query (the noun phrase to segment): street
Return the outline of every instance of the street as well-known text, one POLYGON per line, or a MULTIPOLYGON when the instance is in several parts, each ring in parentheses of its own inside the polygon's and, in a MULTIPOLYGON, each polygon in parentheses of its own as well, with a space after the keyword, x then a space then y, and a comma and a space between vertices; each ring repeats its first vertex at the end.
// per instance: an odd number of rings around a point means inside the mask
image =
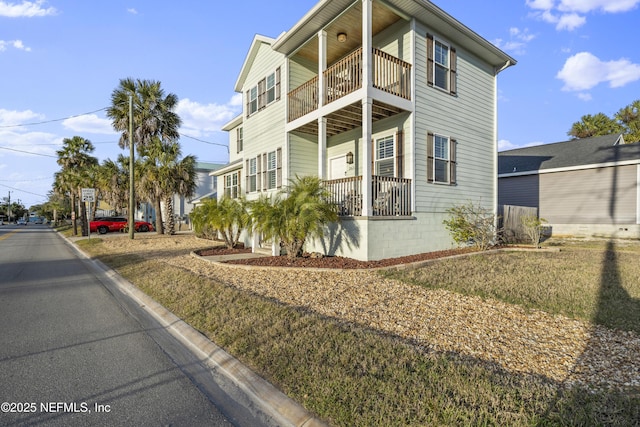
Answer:
POLYGON ((270 425, 259 415, 254 415, 219 386, 210 370, 136 305, 110 287, 90 260, 84 259, 60 236, 46 225, 6 225, 0 226, 0 409, 0 425, 94 426, 133 425, 187 425, 191 426, 270 425))

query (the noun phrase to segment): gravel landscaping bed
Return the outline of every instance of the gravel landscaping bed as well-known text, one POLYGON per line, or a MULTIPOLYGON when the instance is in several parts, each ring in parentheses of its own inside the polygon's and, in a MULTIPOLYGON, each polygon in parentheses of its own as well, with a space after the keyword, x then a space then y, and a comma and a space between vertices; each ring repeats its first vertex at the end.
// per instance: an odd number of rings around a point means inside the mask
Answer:
MULTIPOLYGON (((275 269, 254 268, 242 269, 219 263, 212 263, 189 252, 211 248, 211 244, 190 236, 180 236, 165 244, 174 249, 150 251, 151 240, 136 240, 134 246, 139 245, 149 254, 162 261, 223 283, 279 301, 284 304, 305 308, 324 315, 399 336, 424 349, 455 353, 495 364, 513 372, 545 376, 568 386, 580 384, 598 388, 640 389, 640 337, 637 333, 613 330, 561 316, 554 316, 542 311, 527 309, 495 300, 462 295, 444 290, 430 290, 385 278, 365 268, 330 271, 310 271, 303 268, 275 269)), ((121 251, 114 239, 106 239, 105 244, 114 244, 114 250, 121 251)), ((263 265, 273 266, 270 257, 263 257, 263 265)), ((331 257, 318 259, 327 263, 331 257)))

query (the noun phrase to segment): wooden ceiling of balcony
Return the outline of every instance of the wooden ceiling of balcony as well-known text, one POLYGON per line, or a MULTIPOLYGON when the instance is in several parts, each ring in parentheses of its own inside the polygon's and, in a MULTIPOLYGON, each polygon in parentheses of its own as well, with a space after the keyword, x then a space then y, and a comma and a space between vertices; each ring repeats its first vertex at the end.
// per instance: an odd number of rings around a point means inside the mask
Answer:
MULTIPOLYGON (((327 35, 327 65, 329 66, 338 60, 362 45, 362 9, 361 2, 357 1, 353 6, 348 9, 339 17, 325 28, 327 35), (345 33, 348 39, 343 43, 338 42, 337 37, 338 33, 345 33)), ((374 1, 372 12, 372 34, 374 35, 398 21, 402 18, 396 14, 381 2, 374 1)), ((303 46, 296 54, 315 62, 318 62, 318 41, 317 37, 313 37, 310 41, 303 46)))
MULTIPOLYGON (((330 137, 362 126, 362 106, 359 102, 350 105, 327 116, 327 136, 330 137)), ((381 102, 374 101, 372 108, 372 121, 375 122, 398 114, 404 110, 381 102)), ((296 131, 307 134, 318 135, 318 122, 315 120, 296 129, 296 131)))

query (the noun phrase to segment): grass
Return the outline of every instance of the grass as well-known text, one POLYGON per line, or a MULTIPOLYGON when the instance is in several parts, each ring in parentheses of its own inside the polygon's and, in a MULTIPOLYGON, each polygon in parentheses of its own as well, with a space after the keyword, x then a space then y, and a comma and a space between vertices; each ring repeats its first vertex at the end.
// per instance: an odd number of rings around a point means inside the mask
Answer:
MULTIPOLYGON (((77 242, 87 251, 94 254, 161 303, 320 417, 337 426, 474 425, 549 426, 554 425, 638 425, 640 418, 640 395, 636 392, 589 392, 577 388, 569 390, 543 377, 512 374, 487 363, 453 354, 437 353, 418 348, 395 337, 278 303, 204 278, 139 254, 104 254, 98 239, 77 242)), ((628 310, 637 308, 640 295, 637 261, 640 245, 621 248, 604 245, 585 247, 575 244, 557 252, 518 252, 474 256, 453 261, 442 261, 418 270, 394 273, 394 277, 417 285, 501 299, 512 303, 635 331, 639 330, 637 317, 628 310)))

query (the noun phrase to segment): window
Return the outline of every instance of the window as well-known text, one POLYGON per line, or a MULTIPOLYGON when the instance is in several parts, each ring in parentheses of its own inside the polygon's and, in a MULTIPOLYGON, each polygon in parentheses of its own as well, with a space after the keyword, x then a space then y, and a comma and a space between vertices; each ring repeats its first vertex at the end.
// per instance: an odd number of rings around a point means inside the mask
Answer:
POLYGON ((244 150, 243 149, 243 129, 244 128, 240 127, 236 129, 236 139, 237 153, 239 153, 244 150))
POLYGON ((434 58, 434 85, 443 89, 448 90, 448 86, 449 60, 449 47, 438 41, 435 41, 434 46, 435 53, 434 58))
MULTIPOLYGON (((274 189, 281 187, 282 175, 282 163, 281 165, 282 151, 280 147, 277 150, 262 154, 262 182, 258 178, 258 187, 260 190, 260 184, 262 184, 262 190, 274 189)), ((260 176, 260 155, 258 158, 257 173, 258 177, 260 176)))
POLYGON ((259 81, 257 85, 253 87, 246 92, 247 113, 247 117, 264 108, 273 102, 280 99, 280 68, 277 68, 275 71, 259 81))
POLYGON ((248 160, 248 182, 247 189, 249 192, 253 192, 257 191, 257 158, 252 158, 248 160))
POLYGON ((271 73, 273 74, 268 75, 266 79, 266 103, 269 104, 274 101, 275 101, 276 96, 275 95, 275 83, 276 79, 275 77, 275 73, 271 73))
POLYGON ((275 151, 267 153, 267 188, 270 189, 276 188, 276 170, 277 166, 276 157, 276 152, 275 151))
POLYGON ((427 34, 427 82, 429 86, 434 86, 449 92, 452 96, 457 94, 457 58, 456 49, 441 41, 436 39, 431 34, 427 34))
POLYGON ((251 88, 249 92, 248 111, 248 115, 252 114, 256 112, 258 108, 258 87, 256 86, 252 88, 251 88))
POLYGON ((224 196, 232 198, 238 198, 239 192, 238 172, 234 172, 225 176, 225 181, 224 196))
POLYGON ((428 133, 428 163, 427 168, 428 182, 448 184, 454 185, 456 182, 456 140, 444 136, 428 133))
POLYGON ((395 162, 394 153, 394 136, 388 136, 376 140, 375 159, 375 167, 374 174, 379 176, 394 177, 395 173, 394 166, 395 162))

